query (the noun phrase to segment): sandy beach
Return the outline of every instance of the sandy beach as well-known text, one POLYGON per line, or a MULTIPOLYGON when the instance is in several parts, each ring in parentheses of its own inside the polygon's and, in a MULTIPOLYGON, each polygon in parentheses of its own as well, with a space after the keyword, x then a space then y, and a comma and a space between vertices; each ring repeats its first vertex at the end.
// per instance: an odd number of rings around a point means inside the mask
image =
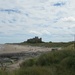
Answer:
POLYGON ((0 45, 0 54, 7 53, 17 53, 21 52, 19 53, 24 52, 33 52, 42 51, 40 52, 45 51, 51 51, 51 48, 39 47, 35 46, 34 48, 34 46, 30 46, 24 45, 26 46, 18 45, 13 45, 3 44, 5 45, 0 45))
MULTIPOLYGON (((51 51, 51 48, 46 48, 46 47, 28 46, 28 45, 23 46, 23 45, 8 45, 8 44, 4 44, 4 45, 2 45, 0 44, 0 55, 2 54, 2 55, 7 54, 8 55, 8 54, 11 54, 12 53, 15 54, 16 57, 20 58, 20 57, 22 57, 22 56, 18 56, 15 53, 25 53, 25 56, 24 56, 25 59, 21 59, 17 61, 17 63, 15 62, 13 64, 9 65, 6 66, 9 67, 8 69, 10 70, 10 69, 16 69, 16 68, 19 68, 19 64, 21 64, 24 60, 31 58, 31 57, 34 57, 38 55, 40 55, 40 51, 42 54, 43 52, 51 51), (26 54, 26 53, 28 53, 26 54), (37 54, 36 53, 37 53, 37 54)), ((7 59, 7 56, 4 58, 3 59, 7 59)), ((12 57, 15 57, 12 55, 12 57)), ((13 60, 12 58, 11 60, 13 60)), ((2 59, 2 58, 1 58, 2 59)), ((9 59, 10 60, 10 59, 9 59)), ((6 64, 6 63, 5 63, 6 64)))

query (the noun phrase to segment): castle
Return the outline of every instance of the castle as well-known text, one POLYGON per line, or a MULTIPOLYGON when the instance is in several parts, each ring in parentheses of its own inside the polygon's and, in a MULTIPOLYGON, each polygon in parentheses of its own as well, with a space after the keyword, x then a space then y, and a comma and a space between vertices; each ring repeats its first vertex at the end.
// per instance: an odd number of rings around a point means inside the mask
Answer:
POLYGON ((35 38, 28 39, 27 42, 30 43, 42 43, 42 38, 34 37, 35 38))

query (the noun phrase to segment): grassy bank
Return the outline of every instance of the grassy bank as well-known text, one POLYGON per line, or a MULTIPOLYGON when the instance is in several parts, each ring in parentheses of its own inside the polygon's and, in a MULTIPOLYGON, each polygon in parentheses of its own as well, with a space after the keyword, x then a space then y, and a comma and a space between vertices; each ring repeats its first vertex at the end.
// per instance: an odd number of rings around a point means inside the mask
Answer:
POLYGON ((47 53, 44 54, 36 58, 31 59, 27 60, 21 64, 20 65, 20 69, 16 70, 15 71, 11 73, 5 70, 6 71, 1 70, 0 73, 0 75, 75 75, 75 51, 71 49, 72 50, 66 50, 58 51, 54 51, 47 53))
POLYGON ((63 47, 63 48, 68 46, 74 43, 72 42, 49 42, 37 43, 28 43, 24 42, 22 43, 15 43, 18 45, 28 45, 33 46, 46 47, 63 47))

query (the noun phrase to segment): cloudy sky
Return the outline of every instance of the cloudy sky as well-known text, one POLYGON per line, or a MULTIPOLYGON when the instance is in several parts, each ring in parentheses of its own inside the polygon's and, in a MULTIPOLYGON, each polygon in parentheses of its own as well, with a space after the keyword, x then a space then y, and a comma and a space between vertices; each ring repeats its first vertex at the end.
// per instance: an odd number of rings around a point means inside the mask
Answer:
POLYGON ((31 37, 37 36, 42 37, 44 41, 69 41, 73 40, 73 35, 75 32, 75 0, 0 0, 0 43, 13 42, 20 42, 24 41, 29 38, 33 38, 31 37))

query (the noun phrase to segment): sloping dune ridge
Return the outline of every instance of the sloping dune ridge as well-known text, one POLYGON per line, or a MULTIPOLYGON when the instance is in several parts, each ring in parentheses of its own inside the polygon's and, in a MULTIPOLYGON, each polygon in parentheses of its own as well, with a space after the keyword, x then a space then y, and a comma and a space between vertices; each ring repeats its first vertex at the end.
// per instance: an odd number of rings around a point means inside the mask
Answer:
POLYGON ((13 45, 3 44, 5 45, 0 45, 0 54, 7 53, 12 53, 25 52, 33 52, 42 51, 40 52, 45 51, 51 51, 51 48, 39 47, 35 46, 34 48, 34 46, 30 46, 26 45, 25 46, 19 45, 13 45))

